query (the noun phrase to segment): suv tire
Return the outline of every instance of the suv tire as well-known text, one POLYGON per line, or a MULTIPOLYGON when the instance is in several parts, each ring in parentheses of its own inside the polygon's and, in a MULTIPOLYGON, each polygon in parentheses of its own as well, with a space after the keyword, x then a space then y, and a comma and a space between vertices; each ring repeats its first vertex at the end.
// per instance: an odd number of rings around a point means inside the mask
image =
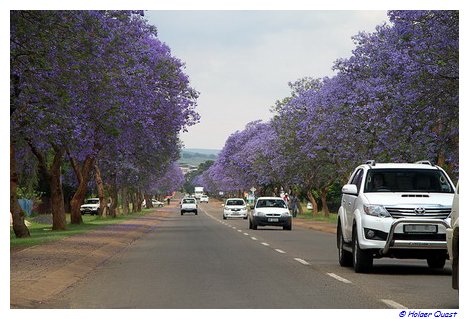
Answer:
POLYGON ((340 266, 344 267, 348 267, 353 266, 353 256, 350 252, 343 249, 344 245, 344 241, 342 232, 341 227, 340 220, 338 220, 337 232, 337 246, 338 250, 339 262, 340 266))
POLYGON ((359 245, 357 231, 356 226, 354 226, 353 231, 353 265, 355 272, 360 273, 367 273, 371 271, 373 264, 373 257, 370 253, 365 250, 362 250, 359 245))

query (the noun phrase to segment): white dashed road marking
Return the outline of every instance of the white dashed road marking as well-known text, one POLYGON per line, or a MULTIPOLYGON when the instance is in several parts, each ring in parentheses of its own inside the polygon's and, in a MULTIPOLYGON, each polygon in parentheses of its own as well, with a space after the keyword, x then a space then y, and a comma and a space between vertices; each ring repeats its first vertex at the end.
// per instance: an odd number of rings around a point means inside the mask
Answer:
POLYGON ((264 242, 260 243, 265 246, 270 246, 270 244, 264 242))
POLYGON ((408 308, 392 300, 386 299, 381 299, 381 301, 392 308, 397 309, 408 309, 408 308))
POLYGON ((247 236, 250 234, 246 233, 242 233, 247 236))
POLYGON ((251 239, 257 241, 257 238, 255 237, 251 237, 251 239))
POLYGON ((285 254, 286 252, 282 250, 278 249, 276 249, 274 250, 280 253, 285 254))
POLYGON ((326 274, 333 278, 339 281, 346 283, 350 283, 352 282, 344 278, 333 273, 328 273, 326 274))
POLYGON ((293 259, 299 262, 304 265, 311 265, 309 263, 304 260, 300 258, 295 258, 293 259))

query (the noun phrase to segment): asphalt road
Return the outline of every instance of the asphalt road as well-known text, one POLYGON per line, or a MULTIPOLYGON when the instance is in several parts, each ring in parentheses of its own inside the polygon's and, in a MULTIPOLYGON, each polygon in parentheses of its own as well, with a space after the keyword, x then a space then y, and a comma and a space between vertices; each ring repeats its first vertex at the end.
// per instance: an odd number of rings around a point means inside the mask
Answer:
POLYGON ((451 288, 451 272, 449 262, 443 270, 430 270, 424 261, 383 259, 375 261, 374 271, 370 274, 357 274, 350 268, 343 268, 338 265, 335 235, 326 233, 293 227, 292 232, 273 227, 261 227, 257 230, 249 230, 247 220, 237 219, 223 221, 219 204, 200 204, 200 215, 187 214, 180 216, 178 209, 158 227, 98 268, 94 273, 62 293, 61 297, 43 306, 47 308, 87 308, 216 309, 309 309, 372 309, 376 308, 455 309, 459 307, 458 292, 451 288))

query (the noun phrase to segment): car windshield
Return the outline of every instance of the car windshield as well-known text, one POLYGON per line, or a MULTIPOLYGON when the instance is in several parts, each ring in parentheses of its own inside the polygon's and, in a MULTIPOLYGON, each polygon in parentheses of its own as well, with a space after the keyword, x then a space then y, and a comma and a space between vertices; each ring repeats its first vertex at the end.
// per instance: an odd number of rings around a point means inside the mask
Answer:
POLYGON ((183 199, 183 203, 187 203, 191 204, 195 203, 195 199, 189 198, 191 199, 183 199))
POLYGON ((431 169, 372 169, 368 171, 365 183, 365 192, 425 192, 448 193, 453 193, 454 191, 450 183, 445 175, 441 170, 431 169))
POLYGON ((99 204, 99 200, 97 199, 87 199, 86 201, 85 199, 85 204, 99 204))
POLYGON ((226 205, 229 206, 242 206, 244 205, 244 201, 242 200, 227 200, 226 205))
POLYGON ((285 202, 281 199, 260 199, 257 201, 256 208, 270 207, 281 208, 287 208, 285 202))

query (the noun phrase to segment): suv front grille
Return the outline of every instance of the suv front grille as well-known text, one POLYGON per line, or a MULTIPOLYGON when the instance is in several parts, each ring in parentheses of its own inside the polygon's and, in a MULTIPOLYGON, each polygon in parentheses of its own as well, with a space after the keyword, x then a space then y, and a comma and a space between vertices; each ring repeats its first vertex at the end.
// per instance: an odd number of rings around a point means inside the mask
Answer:
POLYGON ((422 213, 416 213, 415 208, 417 207, 397 207, 391 206, 393 207, 385 207, 390 214, 393 218, 402 218, 406 217, 421 218, 427 218, 444 219, 448 217, 451 212, 451 208, 437 207, 424 207, 426 212, 422 213))

